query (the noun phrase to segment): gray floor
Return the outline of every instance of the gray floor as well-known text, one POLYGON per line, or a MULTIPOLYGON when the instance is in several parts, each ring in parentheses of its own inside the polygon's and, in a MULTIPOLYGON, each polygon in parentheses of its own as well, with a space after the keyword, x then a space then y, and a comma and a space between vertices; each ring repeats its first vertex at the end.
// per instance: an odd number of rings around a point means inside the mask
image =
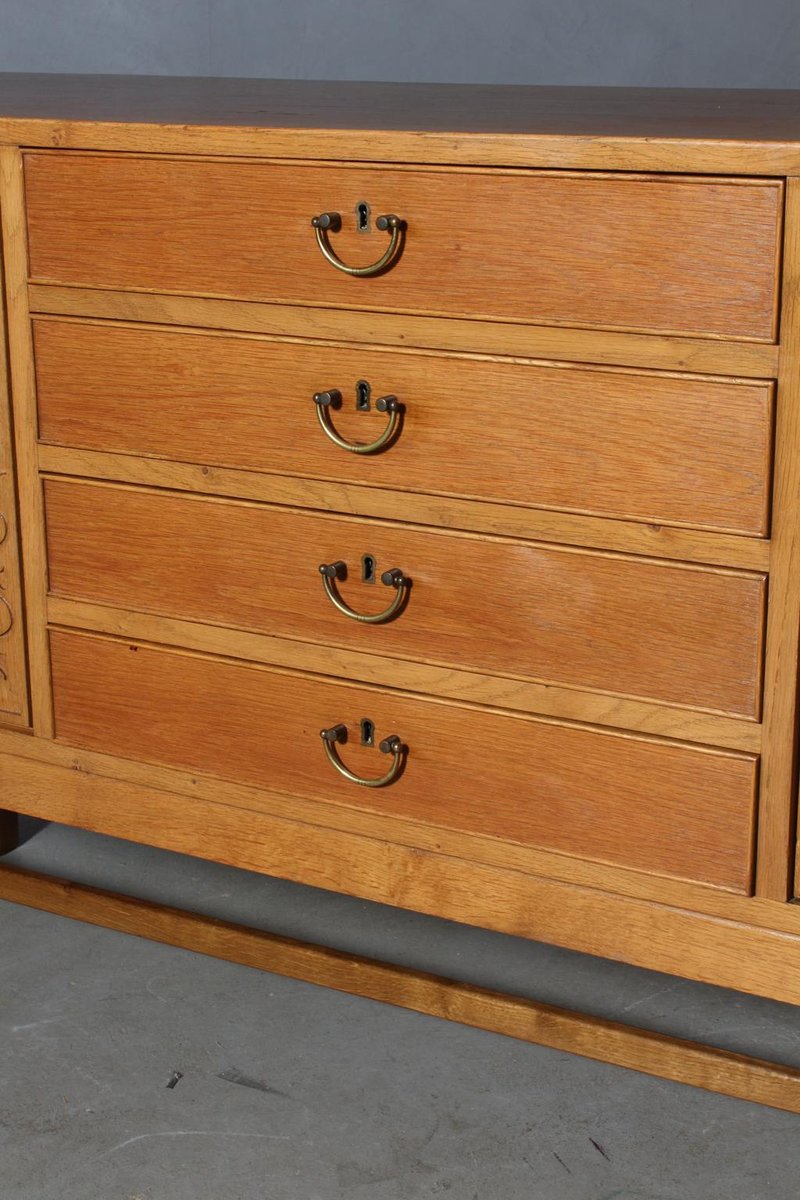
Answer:
MULTIPOLYGON (((493 1200, 796 1200, 800 1191, 800 1118, 643 1076, 10 905, 0 905, 0 1025, 4 1048, 0 1089, 0 1199, 17 1200, 493 1200)), ((329 894, 56 826, 29 826, 30 838, 9 861, 329 944, 800 1065, 800 1013, 792 1008, 329 894)))

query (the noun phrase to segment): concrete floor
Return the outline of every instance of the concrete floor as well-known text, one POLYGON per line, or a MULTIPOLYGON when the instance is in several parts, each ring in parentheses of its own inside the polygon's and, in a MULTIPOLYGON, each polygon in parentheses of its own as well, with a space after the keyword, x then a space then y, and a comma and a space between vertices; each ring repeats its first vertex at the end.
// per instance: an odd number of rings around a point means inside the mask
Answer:
MULTIPOLYGON (((750 1105, 18 907, 0 904, 0 1027, 3 1043, 0 1095, 0 1200, 514 1200, 796 1200, 800 1191, 800 1117, 750 1105)), ((30 838, 9 861, 289 934, 626 1020, 800 1065, 800 1012, 788 1007, 329 894, 65 828, 29 826, 30 838)))

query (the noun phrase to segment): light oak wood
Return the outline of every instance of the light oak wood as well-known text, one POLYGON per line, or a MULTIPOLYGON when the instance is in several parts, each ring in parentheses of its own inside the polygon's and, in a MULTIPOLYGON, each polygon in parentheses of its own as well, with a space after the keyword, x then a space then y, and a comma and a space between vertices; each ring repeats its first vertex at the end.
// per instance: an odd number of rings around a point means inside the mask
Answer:
POLYGON ((34 323, 40 438, 48 443, 312 477, 414 492, 432 493, 758 535, 766 534, 772 434, 771 385, 568 367, 291 342, 38 318, 34 323), (394 393, 405 407, 401 431, 388 451, 370 456, 351 454, 334 445, 319 428, 311 396, 335 386, 343 395, 342 407, 330 415, 337 432, 353 443, 374 441, 388 421, 375 407, 376 398, 394 393), (370 383, 370 412, 356 411, 356 384, 370 383))
POLYGON ((22 159, 18 150, 0 147, 0 219, 3 237, 8 349, 12 394, 17 490, 23 573, 30 698, 30 715, 35 732, 44 737, 52 735, 52 698, 46 627, 47 568, 41 483, 39 479, 36 446, 37 415, 35 373, 27 297, 26 219, 23 190, 22 159))
POLYGON ((394 159, 407 163, 470 164, 488 166, 550 169, 722 173, 761 175, 797 174, 800 169, 800 146, 796 140, 769 143, 730 139, 703 143, 666 138, 595 137, 576 145, 575 139, 558 135, 505 136, 428 134, 421 149, 418 133, 310 130, 306 133, 279 129, 239 131, 207 127, 174 126, 155 129, 149 125, 120 122, 67 123, 59 119, 0 119, 0 144, 82 151, 118 151, 165 154, 213 155, 284 159, 297 155, 306 160, 352 160, 381 163, 394 159))
POLYGON ((600 898, 608 893, 637 900, 644 900, 753 927, 800 937, 800 906, 745 896, 700 883, 663 877, 629 868, 612 866, 577 857, 451 830, 421 822, 344 806, 260 786, 255 787, 198 773, 76 748, 54 741, 28 738, 0 729, 0 754, 11 755, 17 763, 32 762, 65 769, 62 778, 75 774, 131 783, 141 788, 177 794, 191 812, 196 800, 264 814, 268 816, 382 841, 573 885, 593 889, 600 898))
MULTIPOLYGON (((0 235, 0 723, 27 728, 30 721, 23 603, 22 599, 11 406, 8 364, 2 239, 0 235)), ((4 836, 0 830, 0 844, 4 836)))
POLYGON ((404 493, 400 501, 395 491, 328 481, 305 479, 86 450, 40 445, 37 458, 42 471, 266 502, 396 520, 399 501, 405 521, 448 529, 477 531, 569 545, 583 546, 660 558, 761 571, 768 569, 770 548, 765 540, 549 511, 404 493))
POLYGON ((800 138, 797 91, 445 85, 144 77, 0 74, 0 140, 16 145, 174 153, 199 153, 412 162, 464 163, 613 170, 700 171, 783 175, 800 172, 800 138))
POLYGON ((283 129, 299 139, 305 132, 358 133, 369 144, 369 133, 415 134, 417 157, 426 150, 430 134, 507 137, 537 134, 572 139, 572 152, 580 155, 583 141, 610 139, 672 139, 682 151, 686 142, 729 141, 731 151, 747 161, 742 141, 800 142, 797 90, 753 89, 530 86, 231 78, 0 73, 0 110, 6 120, 52 120, 57 109, 65 137, 73 126, 107 123, 117 128, 118 137, 145 124, 156 148, 160 127, 182 125, 206 133, 234 130, 246 147, 248 129, 264 133, 283 129))
POLYGON ((800 655, 800 301, 800 179, 794 178, 787 182, 786 234, 782 316, 783 328, 778 394, 772 549, 770 573, 770 602, 767 629, 764 706, 764 751, 761 770, 762 794, 759 818, 759 856, 757 886, 760 895, 783 901, 792 893, 793 851, 797 796, 797 696, 800 655))
POLYGON ((50 587, 56 595, 418 661, 607 692, 750 717, 759 716, 764 577, 715 569, 664 564, 514 541, 443 533, 356 519, 96 484, 50 480, 45 485, 50 587), (366 628, 337 611, 323 590, 318 566, 339 561, 347 564, 348 579, 335 585, 344 602, 356 613, 376 614, 386 609, 397 593, 379 582, 382 572, 399 567, 412 580, 405 605, 394 620, 366 628), (364 555, 373 559, 372 583, 361 582, 364 555))
POLYGON ((16 868, 0 869, 0 898, 53 913, 289 977, 556 1049, 792 1112, 800 1112, 800 1071, 795 1069, 536 1002, 253 929, 16 868))
MULTIPOLYGON (((0 792, 5 813, 16 810, 792 1002, 800 1003, 800 906, 787 904, 795 839, 798 631, 796 362, 797 180, 788 179, 786 237, 780 254, 782 175, 800 175, 798 95, 559 93, 541 89, 463 91, 347 85, 12 81, 0 79, 4 238, 33 696, 38 738, 0 728, 0 792), (370 630, 346 637, 296 581, 320 531, 333 532, 357 561, 362 534, 381 539, 379 553, 424 553, 433 575, 399 562, 416 577, 409 605, 378 648, 370 630), (307 441, 298 394, 339 385, 348 397, 356 377, 407 396, 406 424, 394 448, 374 463, 326 460, 327 444, 307 441), (374 281, 341 280, 316 254, 305 207, 342 209, 348 228, 334 239, 341 252, 370 258, 386 237, 349 230, 355 200, 392 209, 405 199, 409 234, 398 266, 374 281), (363 716, 409 744, 403 775, 380 793, 345 784, 324 757, 318 729, 342 718, 350 730, 342 758, 371 775, 386 757, 354 743, 363 716), (34 178, 33 246, 54 268, 28 286, 19 143, 59 151, 26 151, 34 178), (294 237, 283 222, 266 223, 262 179, 305 183, 267 198, 296 223, 297 254, 265 283, 265 257, 294 237), (763 727, 753 720, 761 678, 759 625, 730 588, 762 587, 770 571, 763 727), (54 562, 69 595, 46 596, 38 468, 49 475, 54 562), (49 668, 41 652, 46 618, 55 624, 60 741, 49 738, 49 668), (546 581, 545 602, 520 607, 511 551, 546 581), (36 313, 44 442, 38 445, 28 309, 36 313), (645 608, 674 651, 643 665, 630 651, 654 636, 645 608), (569 604, 585 613, 585 660, 575 663, 569 604), (777 377, 775 482, 769 513, 771 381, 777 377), (686 603, 687 580, 718 589, 715 602, 686 603), (533 231, 515 219, 535 192, 540 219, 533 231), (283 607, 260 572, 292 580, 283 607), (565 648, 530 641, 546 618, 565 648), (558 605, 560 567, 583 566, 558 605), (423 629, 415 602, 429 597, 438 619, 423 629), (451 584, 453 552, 468 560, 462 588, 451 584), (751 630, 749 657, 727 636, 744 624, 751 630), (641 591, 642 573, 681 584, 641 591), (779 347, 776 283, 783 256, 779 347), (288 431, 285 452, 265 416, 288 431), (459 611, 481 635, 464 639, 459 611), (315 379, 329 364, 348 379, 315 379), (109 146, 113 156, 64 150, 109 146), (432 473, 430 457, 456 464, 432 473), (232 457, 214 456, 215 434, 232 457), (538 676, 544 646, 554 659, 538 676)), ((611 1039, 595 1024, 587 1034, 603 1052, 697 1081, 731 1072, 707 1050, 611 1039)), ((785 1080, 743 1063, 733 1071, 742 1093, 785 1099, 785 1080)), ((19 892, 67 906, 62 885, 16 876, 19 892)), ((105 918, 126 902, 79 893, 74 903, 105 918)), ((327 970, 326 953, 302 947, 286 967, 327 970)), ((344 409, 335 416, 352 436, 375 420, 344 409)), ((566 1046, 585 1025, 552 1017, 566 1046)), ((374 590, 350 580, 342 590, 360 606, 374 590)), ((502 1023, 515 1024, 518 1002, 501 998, 502 1023)), ((462 1005, 431 984, 430 1005, 462 1005)), ((0 842, 10 846, 13 817, 0 815, 0 842)), ((490 1023, 494 997, 475 1022, 490 1023)))
MULTIPOLYGON (((417 848, 249 810, 244 821, 241 810, 196 797, 188 804, 186 796, 93 773, 87 753, 72 751, 64 767, 14 754, 0 754, 0 786, 19 812, 219 861, 408 909, 569 947, 585 952, 796 1004, 800 1002, 800 939, 796 934, 643 900, 417 848)), ((18 738, 22 752, 29 739, 18 738)))
POLYGON ((579 330, 549 326, 528 326, 403 315, 402 321, 394 314, 248 302, 197 297, 40 284, 29 285, 30 307, 35 313, 102 318, 225 331, 247 331, 258 334, 307 340, 312 339, 399 348, 417 347, 565 362, 614 365, 630 368, 650 368, 761 379, 777 375, 778 348, 772 344, 588 330, 579 330))
POLYGON ((500 838, 746 891, 750 881, 756 760, 730 751, 711 751, 605 733, 594 733, 516 715, 494 715, 401 695, 276 673, 272 670, 56 630, 51 636, 57 737, 72 745, 231 778, 500 838), (384 775, 387 759, 376 748, 359 745, 359 721, 366 716, 374 723, 376 740, 398 733, 410 750, 400 779, 380 791, 360 789, 336 773, 327 761, 319 736, 320 729, 344 723, 350 735, 340 753, 351 770, 368 779, 384 775))
POLYGON ((389 679, 396 689, 605 727, 630 730, 661 737, 758 753, 761 747, 761 726, 751 721, 616 697, 600 692, 592 692, 487 675, 373 654, 262 634, 52 596, 48 599, 48 616, 51 623, 191 649, 378 685, 389 679))
POLYGON ((132 287, 333 307, 667 333, 775 340, 782 187, 776 180, 728 184, 723 180, 530 173, 387 169, 322 165, 258 163, 33 152, 25 155, 30 271, 32 280, 117 288, 132 287), (384 275, 366 279, 343 275, 322 258, 309 223, 314 215, 331 209, 343 214, 343 230, 334 236, 338 256, 359 267, 379 259, 385 248, 385 233, 357 231, 354 209, 366 201, 374 214, 396 213, 408 224, 401 255, 384 275))

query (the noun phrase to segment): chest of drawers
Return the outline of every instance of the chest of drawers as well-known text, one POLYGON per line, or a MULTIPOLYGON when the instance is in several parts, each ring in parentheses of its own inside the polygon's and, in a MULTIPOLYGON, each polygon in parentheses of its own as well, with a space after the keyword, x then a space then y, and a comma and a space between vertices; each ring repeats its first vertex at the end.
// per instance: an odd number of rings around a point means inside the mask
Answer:
MULTIPOLYGON (((670 93, 9 76, 0 80, 0 203, 5 287, 0 394, 0 764, 3 846, 13 846, 14 813, 30 814, 800 1005, 800 910, 795 902, 798 635, 800 631, 800 312, 800 120, 793 94, 670 93)), ((3 866, 0 895, 784 1107, 800 1107, 800 1076, 775 1066, 108 895, 3 866)))

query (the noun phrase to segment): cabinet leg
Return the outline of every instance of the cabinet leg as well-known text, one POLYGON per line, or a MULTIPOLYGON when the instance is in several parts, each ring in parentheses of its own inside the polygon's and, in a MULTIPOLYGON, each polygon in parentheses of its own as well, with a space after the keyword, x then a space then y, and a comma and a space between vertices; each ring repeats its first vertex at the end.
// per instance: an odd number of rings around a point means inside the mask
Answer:
POLYGON ((19 823, 17 813, 0 809, 0 856, 9 853, 18 847, 19 841, 19 823))

